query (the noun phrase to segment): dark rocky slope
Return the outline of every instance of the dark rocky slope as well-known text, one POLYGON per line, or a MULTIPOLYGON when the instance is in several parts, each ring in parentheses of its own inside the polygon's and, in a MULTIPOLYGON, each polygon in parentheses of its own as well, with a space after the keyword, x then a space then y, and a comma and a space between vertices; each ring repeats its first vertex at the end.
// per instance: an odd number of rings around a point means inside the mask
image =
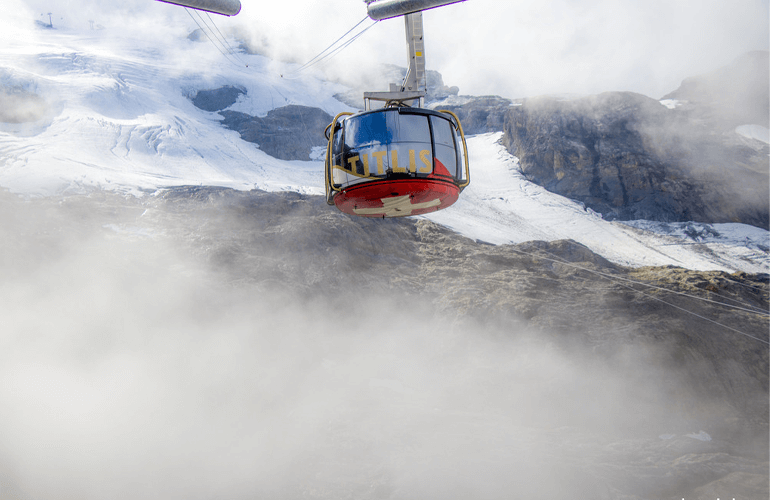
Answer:
POLYGON ((246 93, 244 89, 231 86, 225 86, 217 89, 201 90, 190 98, 195 106, 208 112, 217 112, 224 117, 221 125, 238 132, 245 141, 255 143, 266 153, 281 160, 309 160, 313 148, 326 145, 324 130, 333 118, 321 109, 297 105, 289 105, 272 110, 264 117, 258 117, 226 109, 234 104, 240 96, 246 93))
POLYGON ((235 104, 240 96, 246 94, 246 90, 240 87, 225 86, 217 89, 201 90, 196 93, 191 99, 192 103, 200 109, 211 112, 221 111, 235 104))
POLYGON ((632 220, 639 219, 666 221, 737 222, 768 228, 768 193, 767 146, 761 143, 748 144, 735 134, 724 135, 690 120, 687 115, 665 107, 655 100, 641 95, 628 93, 606 93, 569 101, 546 97, 526 100, 523 105, 512 107, 507 114, 503 141, 510 152, 520 158, 522 171, 533 181, 552 191, 580 201, 610 219, 632 220))
POLYGON ((582 202, 607 218, 624 220, 645 219, 662 221, 739 222, 767 228, 769 223, 770 169, 767 144, 740 136, 735 131, 736 126, 754 124, 768 126, 768 51, 746 54, 729 65, 709 74, 685 80, 680 88, 664 98, 680 100, 670 109, 654 99, 627 92, 610 92, 594 96, 568 99, 547 96, 513 101, 497 97, 471 97, 466 104, 445 107, 457 113, 469 134, 503 130, 503 141, 510 152, 520 158, 522 171, 533 181, 556 193, 582 202))
MULTIPOLYGON (((369 389, 368 396, 344 396, 342 413, 316 431, 315 441, 292 460, 290 479, 279 490, 282 498, 401 498, 413 491, 396 464, 418 471, 425 495, 442 490, 440 484, 464 484, 460 497, 478 496, 485 484, 508 485, 543 498, 636 499, 727 497, 766 498, 768 494, 768 344, 768 317, 749 310, 768 311, 768 277, 666 268, 627 269, 614 265, 572 241, 495 246, 474 242, 424 220, 375 220, 349 217, 327 207, 321 197, 196 187, 174 189, 140 200, 102 192, 69 198, 26 201, 2 194, 2 269, 7 283, 37 281, 41 267, 70 265, 74 256, 86 251, 90 268, 127 277, 114 290, 136 289, 138 276, 169 294, 165 300, 175 305, 186 318, 153 313, 168 332, 193 320, 196 339, 209 327, 220 343, 227 338, 236 296, 250 306, 242 312, 250 321, 240 345, 247 349, 270 328, 296 343, 281 356, 297 357, 295 372, 322 360, 302 349, 305 342, 355 352, 360 342, 380 337, 391 328, 397 354, 379 378, 398 377, 413 384, 414 397, 369 389), (451 455, 461 469, 423 469, 424 454, 438 446, 425 438, 439 432, 435 439, 458 450, 435 451, 434 464, 451 455), (434 386, 413 375, 425 366, 452 389, 438 401, 434 386), (194 292, 164 285, 170 275, 185 277, 194 292), (283 314, 258 317, 248 312, 264 302, 283 314), (388 416, 388 423, 370 426, 373 412, 388 416), (296 316, 312 315, 314 325, 306 331, 296 316), (685 436, 705 429, 713 439, 704 441, 685 436), (722 308, 715 301, 740 304, 743 309, 722 308), (481 479, 461 471, 477 470, 481 479)), ((150 312, 113 305, 137 324, 150 312)), ((89 360, 125 337, 124 332, 87 355, 89 360)), ((216 394, 218 405, 230 405, 227 391, 216 394)), ((149 289, 138 288, 136 293, 154 295, 149 289)))
POLYGON ((504 130, 505 118, 513 102, 509 99, 502 98, 497 96, 482 96, 478 97, 469 98, 469 102, 462 105, 449 105, 438 103, 432 106, 439 109, 445 109, 454 112, 460 120, 465 134, 472 135, 500 131, 504 130))
POLYGON ((220 113, 224 118, 223 125, 239 132, 244 140, 258 144, 261 149, 273 157, 284 160, 309 160, 313 147, 325 146, 327 142, 324 136, 324 130, 331 122, 333 118, 321 109, 297 105, 290 105, 272 110, 263 118, 232 111, 221 111, 220 113))

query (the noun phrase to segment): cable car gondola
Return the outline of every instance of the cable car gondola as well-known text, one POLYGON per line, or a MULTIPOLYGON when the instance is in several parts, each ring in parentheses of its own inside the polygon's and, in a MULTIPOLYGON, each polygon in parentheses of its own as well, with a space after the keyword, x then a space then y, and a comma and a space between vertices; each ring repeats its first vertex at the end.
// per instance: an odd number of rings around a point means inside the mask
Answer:
POLYGON ((409 59, 409 66, 402 86, 392 85, 390 92, 368 92, 364 94, 365 111, 357 113, 340 113, 325 130, 328 141, 325 163, 325 178, 327 203, 348 214, 369 217, 393 217, 425 214, 448 207, 457 200, 461 192, 470 182, 467 148, 461 124, 457 116, 450 111, 425 109, 420 106, 426 94, 426 84, 421 10, 454 3, 459 0, 383 0, 369 4, 369 16, 377 20, 404 15, 409 59), (372 101, 384 101, 384 107, 370 110, 372 101))
POLYGON ((418 215, 438 210, 452 205, 469 182, 469 169, 464 136, 457 116, 448 111, 436 111, 415 107, 394 106, 357 114, 343 113, 337 116, 327 129, 329 140, 326 163, 327 201, 347 214, 374 217, 386 217, 418 215))

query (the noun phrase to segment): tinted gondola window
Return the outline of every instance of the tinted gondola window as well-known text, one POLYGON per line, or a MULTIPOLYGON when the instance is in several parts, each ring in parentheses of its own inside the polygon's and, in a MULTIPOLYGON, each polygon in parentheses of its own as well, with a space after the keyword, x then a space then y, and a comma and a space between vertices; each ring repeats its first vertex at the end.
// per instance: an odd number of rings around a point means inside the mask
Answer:
POLYGON ((344 121, 344 144, 337 144, 336 136, 333 148, 335 153, 334 160, 338 172, 334 176, 336 184, 348 184, 372 178, 381 178, 391 174, 404 175, 429 175, 432 170, 432 153, 431 132, 427 116, 420 114, 399 113, 397 109, 353 117, 344 121))
POLYGON ((464 147, 461 136, 459 134, 455 134, 455 139, 457 155, 458 163, 458 172, 457 179, 460 181, 467 181, 467 177, 465 167, 466 156, 467 152, 464 147))
POLYGON ((345 144, 346 148, 356 149, 365 146, 387 144, 392 142, 394 125, 387 115, 392 113, 371 113, 355 117, 345 120, 345 144))
POLYGON ((418 114, 400 113, 392 113, 396 119, 396 124, 394 141, 390 145, 388 153, 389 168, 391 173, 414 175, 427 175, 431 173, 432 169, 431 133, 427 116, 418 114))
POLYGON ((333 165, 342 165, 343 157, 342 153, 343 153, 342 143, 343 135, 343 130, 341 126, 338 126, 334 133, 332 144, 332 161, 333 165))
POLYGON ((433 135, 435 147, 435 158, 446 170, 446 172, 442 172, 439 166, 435 173, 439 175, 450 175, 457 178, 457 170, 458 166, 456 144, 451 124, 448 120, 435 116, 431 116, 431 122, 433 129, 433 135))
POLYGON ((391 113, 394 119, 396 132, 394 142, 408 142, 429 144, 431 139, 429 126, 425 115, 411 114, 406 113, 402 114, 396 113, 391 113))

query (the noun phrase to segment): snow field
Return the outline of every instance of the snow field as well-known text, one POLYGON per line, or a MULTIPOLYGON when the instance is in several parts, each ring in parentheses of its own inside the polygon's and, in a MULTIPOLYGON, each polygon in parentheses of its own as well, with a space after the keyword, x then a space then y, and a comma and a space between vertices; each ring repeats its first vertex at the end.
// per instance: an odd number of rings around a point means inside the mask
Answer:
MULTIPOLYGON (((221 115, 197 109, 189 99, 196 91, 232 85, 247 91, 230 109, 262 117, 274 108, 292 104, 319 107, 331 115, 352 109, 333 98, 346 87, 307 76, 293 79, 282 78, 279 64, 258 55, 239 53, 236 59, 249 65, 237 65, 210 46, 179 37, 163 36, 164 43, 112 31, 43 30, 31 27, 12 40, 0 56, 0 84, 26 88, 42 96, 50 106, 47 116, 32 124, 0 124, 0 186, 25 195, 40 196, 78 192, 91 188, 116 190, 137 195, 179 185, 214 185, 243 190, 294 191, 312 195, 323 195, 323 161, 317 149, 308 161, 284 161, 275 159, 220 125, 221 115)), ((501 133, 468 137, 472 183, 453 207, 425 217, 469 237, 498 245, 535 240, 573 239, 615 263, 630 266, 674 265, 697 270, 769 272, 769 231, 740 224, 700 224, 693 234, 693 224, 663 224, 640 221, 624 223, 606 221, 580 203, 561 197, 527 181, 518 168, 518 160, 500 144, 501 133)), ((741 133, 756 135, 754 128, 741 133)))

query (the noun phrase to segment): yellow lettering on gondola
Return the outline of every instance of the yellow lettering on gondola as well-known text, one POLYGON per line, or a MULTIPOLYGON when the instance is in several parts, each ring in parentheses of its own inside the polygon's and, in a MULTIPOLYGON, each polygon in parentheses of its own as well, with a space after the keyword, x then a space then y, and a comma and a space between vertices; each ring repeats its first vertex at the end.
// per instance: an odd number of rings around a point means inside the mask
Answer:
POLYGON ((359 156, 353 156, 347 159, 350 166, 349 170, 353 173, 355 173, 357 169, 356 168, 356 164, 359 160, 359 156))
POLYGON ((432 166, 430 158, 430 150, 420 150, 420 158, 424 165, 420 167, 419 172, 422 173, 432 173, 432 166))
POLYGON ((392 172, 397 173, 406 173, 406 169, 398 166, 398 153, 396 149, 393 149, 391 153, 391 166, 392 172))
MULTIPOLYGON (((360 178, 368 178, 385 175, 385 159, 387 156, 387 150, 375 151, 368 153, 361 153, 347 158, 346 163, 341 166, 336 165, 332 168, 338 169, 360 178), (370 160, 369 153, 376 161, 376 173, 370 170, 370 160), (359 173, 357 166, 359 160, 362 164, 363 168, 363 172, 359 173)), ((398 150, 391 150, 390 165, 390 172, 396 173, 429 174, 433 171, 432 164, 432 156, 430 150, 420 150, 419 155, 420 161, 416 161, 417 153, 415 149, 408 149, 409 162, 408 166, 399 167, 398 156, 398 150)))
POLYGON ((384 163, 383 158, 387 155, 387 151, 381 151, 377 152, 373 152, 372 155, 377 161, 377 174, 379 175, 383 175, 384 173, 384 163))

